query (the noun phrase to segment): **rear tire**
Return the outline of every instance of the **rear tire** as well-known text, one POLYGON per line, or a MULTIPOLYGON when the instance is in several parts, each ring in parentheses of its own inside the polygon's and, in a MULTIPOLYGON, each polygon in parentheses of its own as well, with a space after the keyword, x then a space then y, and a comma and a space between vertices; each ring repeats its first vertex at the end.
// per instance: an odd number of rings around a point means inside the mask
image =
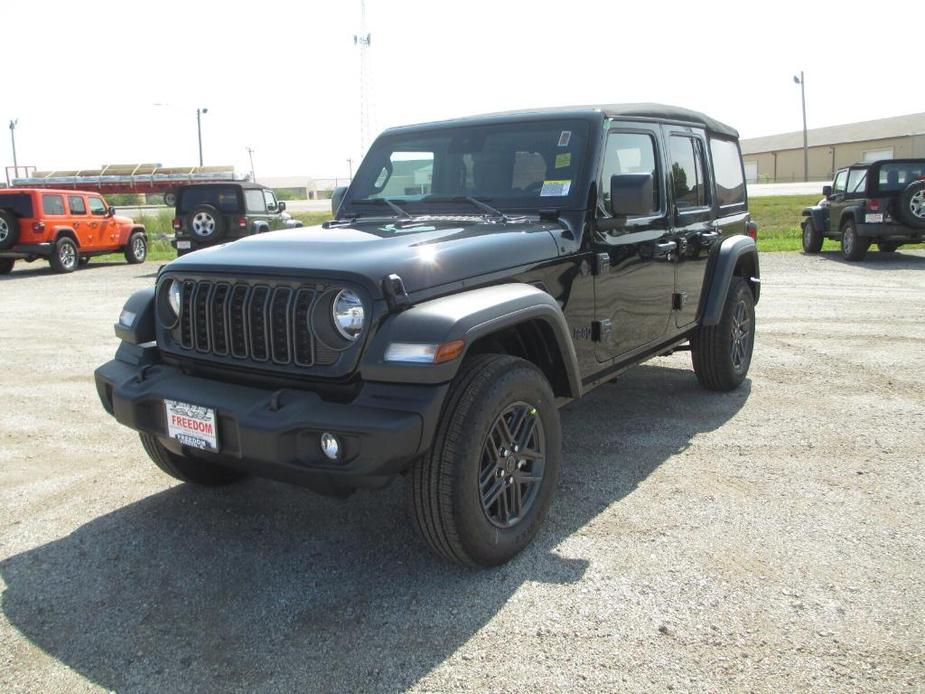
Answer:
POLYGON ((451 386, 430 451, 415 462, 411 474, 411 508, 416 528, 435 553, 453 562, 471 566, 491 566, 505 563, 531 543, 546 516, 558 479, 561 438, 559 417, 551 387, 544 374, 531 363, 509 355, 484 354, 466 358, 451 386))
POLYGON ((134 232, 130 236, 126 245, 123 250, 126 261, 130 264, 139 264, 144 263, 147 255, 147 241, 143 232, 134 232))
POLYGON ((808 216, 803 223, 802 245, 804 253, 818 253, 822 248, 824 239, 821 233, 815 229, 814 221, 808 216))
POLYGON ((205 460, 196 459, 176 454, 166 449, 153 435, 145 433, 139 433, 140 438, 145 451, 158 468, 167 474, 181 481, 206 486, 222 486, 239 481, 245 477, 245 473, 220 466, 205 460))
POLYGON ((11 273, 14 267, 15 263, 15 259, 9 258, 0 258, 0 275, 5 275, 11 273))
POLYGON ((898 249, 900 244, 893 242, 877 242, 878 252, 887 253, 893 253, 898 249))
POLYGON ((870 246, 870 239, 858 235, 854 220, 848 219, 844 224, 842 228, 841 247, 841 252, 844 259, 851 262, 863 260, 870 246))
POLYGON ((716 391, 730 391, 738 387, 747 375, 753 351, 755 330, 754 296, 748 284, 740 277, 734 277, 728 291, 719 322, 712 326, 701 326, 691 339, 691 351, 693 367, 698 380, 704 388, 716 391))
POLYGON ((11 248, 18 243, 20 234, 19 221, 14 214, 6 210, 0 210, 0 250, 6 250, 11 248))
POLYGON ((49 259, 50 265, 55 272, 62 273, 69 273, 74 271, 78 266, 79 259, 77 246, 73 240, 68 237, 62 237, 56 242, 54 250, 49 259))

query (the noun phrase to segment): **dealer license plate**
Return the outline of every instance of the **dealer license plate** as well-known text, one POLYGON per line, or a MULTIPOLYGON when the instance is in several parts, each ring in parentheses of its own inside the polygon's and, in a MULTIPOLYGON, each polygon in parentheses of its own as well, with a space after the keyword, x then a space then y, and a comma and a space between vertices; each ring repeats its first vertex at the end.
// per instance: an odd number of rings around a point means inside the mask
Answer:
POLYGON ((215 410, 210 408, 190 404, 171 400, 164 400, 169 437, 176 439, 184 445, 210 451, 218 451, 218 440, 215 410))
POLYGON ((865 223, 883 223, 883 213, 869 213, 865 215, 865 223))
POLYGON ((187 250, 191 248, 191 242, 187 240, 177 240, 177 250, 187 250))

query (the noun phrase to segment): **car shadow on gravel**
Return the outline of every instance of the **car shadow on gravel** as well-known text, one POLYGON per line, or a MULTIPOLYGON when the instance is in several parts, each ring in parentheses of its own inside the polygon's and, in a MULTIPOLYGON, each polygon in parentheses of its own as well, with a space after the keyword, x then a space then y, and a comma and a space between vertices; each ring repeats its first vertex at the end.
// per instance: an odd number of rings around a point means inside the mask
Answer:
POLYGON ((925 255, 918 253, 911 253, 902 249, 892 253, 883 253, 878 251, 873 246, 862 261, 848 261, 843 258, 839 250, 825 250, 815 255, 829 261, 833 261, 847 266, 858 267, 859 269, 878 270, 912 269, 925 267, 925 255))
MULTIPOLYGON (((24 264, 22 268, 17 267, 10 273, 6 275, 0 275, 0 281, 13 281, 18 279, 23 280, 31 277, 44 276, 49 276, 58 274, 45 262, 37 261, 33 264, 24 264)), ((95 262, 92 261, 88 264, 80 267, 73 272, 78 273, 84 273, 95 270, 100 270, 111 267, 128 265, 124 261, 102 262, 95 262)))
MULTIPOLYGON (((649 365, 632 369, 611 386, 604 386, 562 410, 564 438, 561 482, 548 520, 533 545, 507 566, 481 571, 462 569, 433 558, 414 534, 407 515, 404 483, 376 492, 360 492, 344 502, 321 497, 300 489, 257 479, 219 491, 177 485, 84 524, 68 536, 0 562, 5 588, 1 605, 7 620, 40 649, 109 691, 392 691, 406 689, 440 665, 487 624, 525 582, 578 583, 595 556, 565 557, 558 546, 612 504, 632 493, 653 470, 689 445, 693 435, 717 429, 738 412, 748 397, 750 382, 729 395, 702 391, 690 370, 649 365)), ((130 452, 125 464, 142 465, 138 451, 130 452)))

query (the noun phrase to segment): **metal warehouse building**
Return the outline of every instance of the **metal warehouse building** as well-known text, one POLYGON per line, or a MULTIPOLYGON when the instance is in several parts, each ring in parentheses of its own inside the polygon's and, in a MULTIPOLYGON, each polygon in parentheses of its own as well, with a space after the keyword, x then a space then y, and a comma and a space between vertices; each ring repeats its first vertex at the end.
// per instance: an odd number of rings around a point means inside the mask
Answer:
MULTIPOLYGON (((830 181, 837 169, 858 162, 892 158, 925 157, 925 112, 908 115, 808 130, 808 181, 830 181)), ((751 182, 784 182, 804 180, 803 165, 803 132, 796 132, 740 140, 747 180, 751 182)))

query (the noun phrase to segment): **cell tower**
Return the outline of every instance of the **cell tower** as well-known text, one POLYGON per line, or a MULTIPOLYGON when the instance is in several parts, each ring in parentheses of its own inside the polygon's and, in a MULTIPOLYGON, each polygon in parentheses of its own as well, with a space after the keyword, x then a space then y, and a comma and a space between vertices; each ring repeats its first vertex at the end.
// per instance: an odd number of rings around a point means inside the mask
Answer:
POLYGON ((371 138, 371 123, 373 106, 371 96, 371 78, 368 52, 371 44, 371 34, 367 31, 366 19, 365 0, 361 0, 361 18, 360 33, 353 36, 354 44, 359 47, 360 55, 360 148, 360 157, 364 155, 371 138))

